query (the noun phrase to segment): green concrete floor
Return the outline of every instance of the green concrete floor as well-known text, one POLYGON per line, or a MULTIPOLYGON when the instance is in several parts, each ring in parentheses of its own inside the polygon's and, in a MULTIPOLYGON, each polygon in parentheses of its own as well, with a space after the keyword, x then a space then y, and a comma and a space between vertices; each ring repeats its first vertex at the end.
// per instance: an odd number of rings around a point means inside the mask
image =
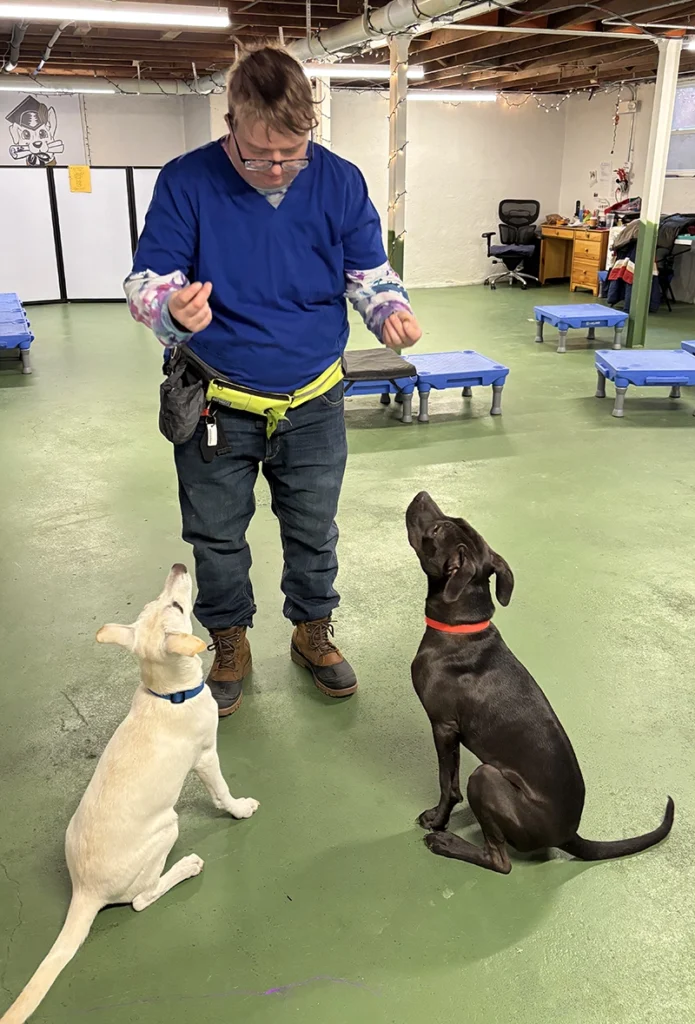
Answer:
MULTIPOLYGON (((202 855, 206 870, 139 916, 127 907, 107 910, 34 1019, 58 1024, 88 1020, 104 1024, 208 1024, 219 1021, 396 1024, 465 1021, 469 1024, 683 1024, 695 1015, 695 913, 693 859, 695 712, 693 681, 695 402, 687 391, 679 404, 652 390, 629 396, 623 423, 610 417, 611 401, 596 401, 592 353, 533 345, 533 293, 477 288, 416 293, 426 351, 472 347, 511 366, 502 419, 490 419, 488 395, 476 396, 466 417, 458 394, 432 395, 432 423, 402 427, 373 398, 349 401, 350 459, 342 506, 340 642, 358 669, 363 689, 346 704, 325 700, 288 661, 289 628, 281 617, 279 541, 263 484, 251 534, 259 615, 252 637, 256 669, 243 709, 220 727, 219 751, 232 791, 263 802, 254 820, 236 823, 214 812, 194 780, 183 791, 179 851, 202 855), (409 665, 422 631, 423 580, 405 537, 402 513, 420 488, 428 488, 446 510, 468 516, 513 566, 518 585, 511 606, 497 617, 506 639, 544 687, 574 742, 588 786, 582 833, 593 839, 629 837, 659 823, 668 793, 677 801, 675 832, 663 846, 632 859, 588 866, 562 857, 517 861, 509 878, 429 855, 414 818, 436 795, 436 765, 428 724, 410 686, 409 665)), ((110 733, 127 711, 137 670, 124 652, 96 647, 93 633, 105 620, 129 621, 157 591, 170 563, 191 555, 181 542, 171 452, 156 430, 160 349, 120 304, 33 308, 35 376, 0 374, 0 638, 0 1009, 20 990, 59 931, 70 893, 61 847, 65 828, 110 733)), ((673 347, 695 334, 695 308, 650 318, 650 345, 673 347)), ((567 302, 566 288, 548 288, 544 301, 567 302)), ((453 824, 476 835, 464 808, 453 824)), ((353 343, 369 344, 359 329, 353 343)))

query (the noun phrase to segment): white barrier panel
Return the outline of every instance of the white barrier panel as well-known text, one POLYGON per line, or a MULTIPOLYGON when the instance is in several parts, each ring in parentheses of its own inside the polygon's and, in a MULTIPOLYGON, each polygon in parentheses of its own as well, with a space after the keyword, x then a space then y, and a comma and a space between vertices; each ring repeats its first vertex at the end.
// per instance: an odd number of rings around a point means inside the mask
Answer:
POLYGON ((3 242, 0 248, 0 292, 17 292, 23 302, 60 299, 59 281, 48 185, 47 170, 40 168, 0 168, 0 188, 3 242))
POLYGON ((136 219, 138 238, 142 232, 147 211, 150 204, 157 178, 160 172, 160 168, 133 168, 133 175, 136 219))
POLYGON ((67 293, 68 299, 124 299, 122 283, 131 269, 132 257, 126 175, 125 168, 91 168, 91 193, 71 193, 67 168, 55 168, 55 180, 67 293))

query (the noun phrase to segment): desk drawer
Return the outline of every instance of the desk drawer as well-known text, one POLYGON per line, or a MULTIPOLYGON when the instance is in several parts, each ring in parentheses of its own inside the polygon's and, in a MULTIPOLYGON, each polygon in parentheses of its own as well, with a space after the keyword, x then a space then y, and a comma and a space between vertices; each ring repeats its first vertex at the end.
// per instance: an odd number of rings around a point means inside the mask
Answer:
POLYGON ((586 240, 578 237, 575 241, 573 252, 573 261, 590 262, 596 261, 597 265, 600 261, 603 248, 602 238, 592 237, 586 240))
POLYGON ((579 230, 574 233, 575 237, 578 241, 587 241, 596 240, 600 242, 608 233, 604 231, 590 230, 579 230))
POLYGON ((588 262, 575 259, 572 264, 571 277, 571 286, 578 285, 589 287, 593 289, 597 287, 598 281, 598 272, 599 268, 597 262, 588 262))
POLYGON ((542 227, 542 237, 570 239, 574 238, 574 232, 568 229, 549 227, 542 227))

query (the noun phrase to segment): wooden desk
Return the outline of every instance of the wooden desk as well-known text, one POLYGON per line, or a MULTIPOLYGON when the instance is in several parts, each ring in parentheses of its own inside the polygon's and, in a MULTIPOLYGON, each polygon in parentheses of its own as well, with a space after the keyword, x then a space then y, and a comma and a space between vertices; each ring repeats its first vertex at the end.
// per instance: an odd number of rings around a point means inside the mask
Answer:
POLYGON ((597 296, 599 292, 598 271, 605 269, 608 247, 609 231, 604 229, 592 229, 543 226, 541 230, 542 235, 540 268, 539 277, 542 286, 548 280, 570 278, 570 291, 575 291, 579 288, 587 289, 597 296))

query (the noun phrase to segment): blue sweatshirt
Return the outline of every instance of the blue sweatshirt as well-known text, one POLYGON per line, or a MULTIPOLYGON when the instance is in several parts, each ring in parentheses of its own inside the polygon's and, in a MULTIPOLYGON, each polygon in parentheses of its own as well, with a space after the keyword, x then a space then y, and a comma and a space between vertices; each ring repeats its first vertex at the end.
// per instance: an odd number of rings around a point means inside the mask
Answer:
MULTIPOLYGON (((347 342, 346 275, 384 267, 386 262, 378 216, 369 198, 363 176, 353 165, 315 144, 309 167, 297 176, 277 209, 240 177, 219 142, 210 143, 167 164, 160 174, 135 257, 133 275, 155 275, 157 279, 212 281, 211 324, 187 342, 195 353, 237 383, 266 390, 291 391, 310 382, 341 356, 347 342)), ((401 286, 401 295, 383 295, 408 310, 407 296, 401 286)))

